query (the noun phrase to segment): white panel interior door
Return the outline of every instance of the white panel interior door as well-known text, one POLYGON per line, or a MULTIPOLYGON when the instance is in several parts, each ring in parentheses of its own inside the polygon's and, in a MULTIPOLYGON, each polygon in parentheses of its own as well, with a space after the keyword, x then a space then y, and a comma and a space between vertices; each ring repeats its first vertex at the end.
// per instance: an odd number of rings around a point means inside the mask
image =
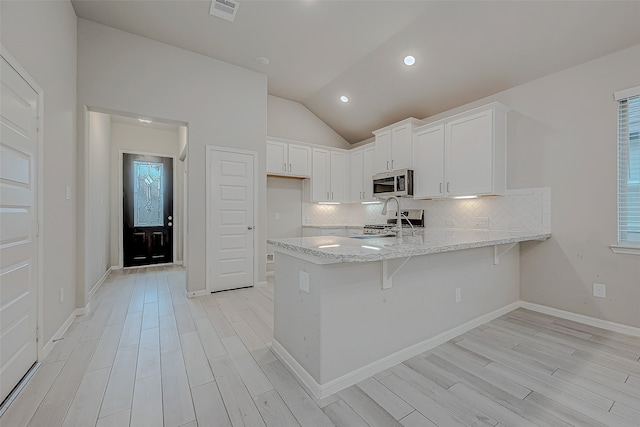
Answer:
POLYGON ((217 291, 253 286, 254 282, 254 252, 255 244, 254 233, 254 156, 246 153, 212 150, 209 164, 210 172, 208 213, 209 229, 209 236, 207 244, 208 272, 208 290, 217 291))
POLYGON ((36 160, 38 141, 37 131, 38 115, 38 94, 3 57, 1 62, 0 119, 0 402, 2 402, 37 360, 36 321, 37 309, 37 249, 36 234, 37 220, 36 203, 37 197, 36 160))

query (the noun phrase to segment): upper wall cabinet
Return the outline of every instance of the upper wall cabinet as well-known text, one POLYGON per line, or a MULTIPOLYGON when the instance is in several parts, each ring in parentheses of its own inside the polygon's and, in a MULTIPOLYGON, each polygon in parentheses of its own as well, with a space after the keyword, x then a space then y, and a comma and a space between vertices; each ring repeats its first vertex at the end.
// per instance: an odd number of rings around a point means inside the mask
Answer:
POLYGON ((266 168, 267 174, 274 175, 302 177, 306 178, 311 176, 311 147, 270 139, 266 143, 266 157, 267 161, 266 168))
POLYGON ((413 167, 412 156, 412 132, 414 128, 423 124, 424 122, 414 118, 410 118, 373 132, 376 146, 375 153, 374 173, 378 173, 393 170, 413 167))
POLYGON ((498 103, 492 103, 446 119, 416 128, 413 133, 414 183, 414 198, 429 198, 483 195, 503 195, 506 191, 506 115, 510 108, 498 103))
POLYGON ((311 180, 305 180, 305 193, 309 192, 304 199, 313 202, 336 202, 340 203, 349 201, 349 156, 346 151, 330 150, 312 148, 312 176, 311 180))
POLYGON ((374 200, 372 192, 373 188, 372 181, 375 153, 375 146, 371 144, 361 148, 355 149, 350 152, 351 184, 351 191, 350 198, 351 202, 357 202, 370 201, 374 200))

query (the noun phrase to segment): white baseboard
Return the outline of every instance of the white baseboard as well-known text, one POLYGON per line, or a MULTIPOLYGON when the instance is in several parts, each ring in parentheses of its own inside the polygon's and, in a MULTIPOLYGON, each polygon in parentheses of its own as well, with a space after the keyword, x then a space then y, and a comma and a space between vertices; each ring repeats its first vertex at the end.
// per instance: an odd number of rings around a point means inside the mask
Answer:
POLYGON ((73 311, 65 321, 54 334, 50 340, 44 345, 42 349, 41 360, 45 359, 51 351, 56 340, 60 339, 64 334, 76 318, 78 316, 86 314, 88 311, 87 307, 83 308, 78 308, 73 311))
POLYGON ((187 292, 188 299, 189 298, 193 298, 207 295, 211 293, 210 291, 204 290, 201 290, 197 291, 187 292))
POLYGON ((255 287, 266 287, 267 285, 267 281, 260 281, 255 283, 255 287))
POLYGON ((103 275, 92 288, 87 297, 86 300, 89 301, 95 293, 100 287, 106 279, 111 272, 113 267, 109 267, 103 275))
POLYGON ((111 271, 120 270, 123 268, 120 266, 112 266, 110 267, 111 271))
POLYGON ((640 337, 640 328, 630 326, 613 322, 574 313, 546 306, 528 302, 520 301, 520 307, 545 314, 573 321, 619 333, 640 337))
POLYGON ((308 389, 316 398, 322 399, 359 382, 379 372, 420 354, 472 329, 497 318, 520 307, 520 301, 517 301, 494 311, 478 317, 433 337, 396 352, 321 385, 290 355, 278 341, 274 339, 272 343, 272 348, 275 354, 302 385, 308 389))
POLYGON ((271 277, 275 275, 275 273, 272 269, 271 271, 266 271, 266 277, 271 277))

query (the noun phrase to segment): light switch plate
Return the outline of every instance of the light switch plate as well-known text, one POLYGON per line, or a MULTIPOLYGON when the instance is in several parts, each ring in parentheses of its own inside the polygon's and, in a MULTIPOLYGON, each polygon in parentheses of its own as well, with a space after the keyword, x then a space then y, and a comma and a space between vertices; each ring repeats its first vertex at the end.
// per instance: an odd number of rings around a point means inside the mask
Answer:
POLYGON ((308 293, 310 292, 309 275, 309 273, 303 271, 299 271, 299 287, 301 291, 308 293))
POLYGON ((606 285, 604 284, 593 283, 593 296, 596 297, 602 298, 606 298, 606 285))

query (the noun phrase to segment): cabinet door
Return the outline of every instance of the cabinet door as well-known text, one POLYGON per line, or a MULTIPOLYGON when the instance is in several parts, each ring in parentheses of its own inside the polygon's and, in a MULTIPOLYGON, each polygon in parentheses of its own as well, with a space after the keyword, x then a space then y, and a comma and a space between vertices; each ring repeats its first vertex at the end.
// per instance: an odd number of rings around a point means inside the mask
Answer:
POLYGON ((288 171, 290 175, 305 177, 309 177, 311 170, 311 148, 304 146, 292 144, 289 144, 288 149, 288 171))
POLYGON ((330 176, 330 192, 331 200, 337 202, 348 202, 349 182, 349 163, 348 154, 341 152, 331 151, 330 156, 330 163, 331 167, 330 176))
POLYGON ((392 129, 391 134, 391 160, 390 169, 395 170, 399 169, 412 168, 412 146, 411 142, 412 134, 412 129, 410 125, 406 124, 392 129))
POLYGON ((384 172, 391 169, 391 131, 385 131, 385 132, 377 134, 375 138, 375 142, 376 146, 375 151, 375 165, 374 169, 375 173, 384 172))
POLYGON ((267 174, 286 175, 288 170, 287 167, 287 144, 285 143, 273 141, 267 141, 266 146, 266 170, 267 174))
POLYGON ((422 130, 415 132, 413 136, 413 144, 414 186, 414 197, 428 198, 443 197, 444 193, 444 166, 445 144, 445 126, 441 124, 422 130))
POLYGON ((374 199, 373 194, 373 182, 372 180, 374 164, 375 152, 375 147, 371 147, 363 150, 363 185, 364 201, 370 201, 374 199))
POLYGON ((446 159, 447 191, 449 195, 456 196, 474 195, 491 193, 493 188, 493 110, 466 117, 447 123, 445 131, 446 135, 446 159))
POLYGON ((350 178, 351 182, 350 189, 350 201, 354 202, 358 202, 364 199, 363 190, 363 158, 364 152, 361 150, 350 153, 350 164, 351 174, 350 178))
POLYGON ((312 164, 311 187, 311 202, 325 201, 330 201, 329 178, 330 154, 328 150, 316 149, 312 149, 312 164))

